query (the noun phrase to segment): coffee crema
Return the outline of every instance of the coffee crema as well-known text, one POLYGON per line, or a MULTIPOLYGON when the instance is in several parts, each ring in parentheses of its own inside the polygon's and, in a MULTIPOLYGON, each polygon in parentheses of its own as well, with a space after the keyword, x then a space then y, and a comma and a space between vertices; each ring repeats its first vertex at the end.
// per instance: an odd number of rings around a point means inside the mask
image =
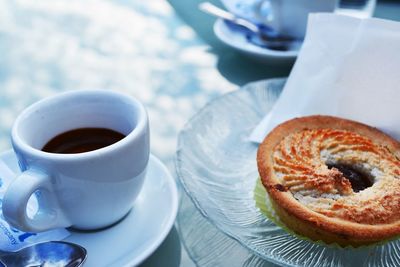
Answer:
POLYGON ((42 149, 42 151, 53 153, 69 154, 76 153, 82 153, 91 151, 99 149, 113 144, 119 141, 125 137, 125 135, 113 130, 105 128, 77 128, 79 129, 70 130, 66 132, 60 134, 54 137, 49 141, 46 144, 42 149))

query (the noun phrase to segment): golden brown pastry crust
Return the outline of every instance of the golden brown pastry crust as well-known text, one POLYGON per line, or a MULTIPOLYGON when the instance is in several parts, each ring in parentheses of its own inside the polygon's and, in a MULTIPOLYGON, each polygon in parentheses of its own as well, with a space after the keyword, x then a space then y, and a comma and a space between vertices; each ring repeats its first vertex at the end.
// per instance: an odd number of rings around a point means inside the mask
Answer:
POLYGON ((290 120, 276 127, 264 140, 258 149, 257 158, 258 169, 264 186, 267 190, 277 213, 281 220, 295 232, 309 237, 314 240, 322 240, 328 243, 337 243, 343 246, 349 245, 356 246, 374 243, 400 235, 400 143, 375 128, 356 122, 329 116, 310 116, 290 120), (329 169, 325 164, 327 160, 343 161, 347 164, 366 166, 376 172, 375 183, 369 188, 359 192, 354 192, 349 181, 341 172, 334 168, 329 169))

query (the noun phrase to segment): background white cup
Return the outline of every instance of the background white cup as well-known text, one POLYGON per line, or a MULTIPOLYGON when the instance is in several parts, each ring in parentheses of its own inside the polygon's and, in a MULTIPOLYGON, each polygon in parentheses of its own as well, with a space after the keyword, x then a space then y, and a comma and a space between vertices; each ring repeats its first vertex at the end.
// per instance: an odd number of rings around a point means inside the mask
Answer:
POLYGON ((137 100, 129 96, 114 92, 99 90, 79 90, 65 93, 39 101, 23 111, 15 121, 12 131, 12 144, 23 173, 10 184, 3 199, 3 213, 6 220, 13 226, 24 231, 37 232, 55 228, 71 226, 78 229, 90 230, 106 227, 116 222, 128 213, 141 189, 145 176, 150 152, 148 117, 144 106, 137 100), (112 129, 127 136, 121 140, 104 148, 83 153, 71 154, 60 154, 41 151, 42 147, 56 135, 74 129, 88 127, 112 129), (39 205, 38 211, 32 216, 28 216, 26 209, 28 200, 36 191, 39 205))
POLYGON ((376 4, 376 0, 257 0, 254 5, 254 9, 255 19, 272 28, 279 33, 285 35, 301 39, 303 39, 305 35, 308 17, 308 13, 323 12, 334 12, 340 14, 344 14, 359 17, 367 17, 371 16, 376 4))

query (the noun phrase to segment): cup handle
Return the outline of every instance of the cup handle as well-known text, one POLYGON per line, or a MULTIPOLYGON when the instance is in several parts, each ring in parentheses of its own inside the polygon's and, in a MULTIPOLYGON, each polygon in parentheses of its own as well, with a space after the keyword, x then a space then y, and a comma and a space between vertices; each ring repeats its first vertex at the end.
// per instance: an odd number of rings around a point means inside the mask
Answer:
POLYGON ((62 212, 58 204, 58 201, 52 189, 51 178, 49 175, 39 171, 29 169, 20 175, 11 183, 7 189, 3 199, 2 208, 3 214, 7 222, 8 222, 13 226, 23 231, 30 232, 40 232, 56 228, 67 227, 71 225, 62 212), (31 196, 38 190, 41 192, 38 201, 38 209, 32 218, 28 216, 27 211, 28 202, 31 196))

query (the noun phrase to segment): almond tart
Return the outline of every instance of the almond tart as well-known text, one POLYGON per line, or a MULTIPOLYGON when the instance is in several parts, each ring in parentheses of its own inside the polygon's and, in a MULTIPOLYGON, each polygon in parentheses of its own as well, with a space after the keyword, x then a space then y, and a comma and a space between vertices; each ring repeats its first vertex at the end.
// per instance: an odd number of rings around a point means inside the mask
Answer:
POLYGON ((342 246, 356 246, 366 245, 394 238, 400 234, 400 143, 377 129, 354 121, 328 116, 310 116, 290 120, 278 126, 264 139, 257 152, 257 163, 262 182, 268 193, 276 213, 284 224, 295 232, 314 240, 321 240, 327 244, 336 243, 342 246))

